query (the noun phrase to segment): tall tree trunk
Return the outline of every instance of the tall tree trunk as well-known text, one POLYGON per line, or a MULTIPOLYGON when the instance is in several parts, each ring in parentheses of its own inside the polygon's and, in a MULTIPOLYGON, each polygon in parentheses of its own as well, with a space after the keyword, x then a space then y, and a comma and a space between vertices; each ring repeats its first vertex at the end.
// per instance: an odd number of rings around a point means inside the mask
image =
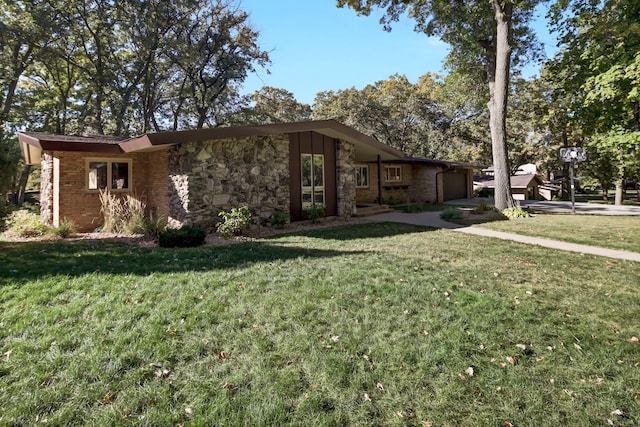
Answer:
POLYGON ((615 199, 615 205, 621 205, 623 204, 623 200, 624 178, 621 177, 616 180, 615 199))
POLYGON ((489 81, 490 99, 488 106, 490 117, 490 126, 492 142, 492 149, 495 178, 495 207, 499 210, 514 207, 515 203, 511 193, 507 143, 506 120, 510 68, 510 57, 511 53, 510 38, 512 11, 512 5, 509 1, 502 7, 498 0, 493 0, 497 29, 495 41, 495 62, 491 66, 494 73, 489 72, 489 81))
POLYGON ((24 203, 26 192, 26 188, 28 181, 28 179, 32 169, 32 165, 26 165, 23 170, 20 177, 16 191, 15 198, 16 205, 21 208, 24 203))

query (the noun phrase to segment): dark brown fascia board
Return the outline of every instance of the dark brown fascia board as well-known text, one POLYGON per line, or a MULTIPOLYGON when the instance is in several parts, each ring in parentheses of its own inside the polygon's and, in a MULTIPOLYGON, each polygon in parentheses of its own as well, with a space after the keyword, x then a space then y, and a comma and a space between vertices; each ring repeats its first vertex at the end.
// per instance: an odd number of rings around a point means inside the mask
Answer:
POLYGON ((134 138, 121 142, 120 146, 124 152, 147 150, 155 146, 180 144, 190 142, 253 136, 263 136, 279 134, 288 134, 300 132, 313 131, 330 137, 344 140, 361 145, 367 146, 374 150, 384 153, 386 159, 397 159, 406 156, 403 152, 394 149, 372 138, 334 120, 320 120, 318 121, 309 121, 233 127, 224 127, 179 131, 153 133, 134 138))
POLYGON ((32 132, 18 132, 18 138, 21 143, 30 145, 44 151, 70 151, 89 152, 112 153, 122 153, 118 144, 118 141, 108 137, 104 139, 89 137, 54 135, 32 132))

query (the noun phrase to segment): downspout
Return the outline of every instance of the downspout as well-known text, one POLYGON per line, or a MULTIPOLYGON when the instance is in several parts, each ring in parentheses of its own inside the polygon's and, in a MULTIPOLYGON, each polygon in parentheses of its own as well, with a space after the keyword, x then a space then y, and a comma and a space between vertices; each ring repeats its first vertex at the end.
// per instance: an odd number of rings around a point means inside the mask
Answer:
POLYGON ((381 173, 382 167, 381 156, 379 155, 377 156, 378 176, 378 197, 379 205, 382 205, 382 180, 381 173))
MULTIPOLYGON (((438 175, 451 171, 455 170, 455 167, 451 166, 447 167, 449 168, 444 169, 441 171, 436 173, 435 177, 436 195, 436 203, 440 203, 438 188, 438 175)), ((444 182, 443 184, 443 193, 444 193, 444 182)), ((444 194, 443 194, 443 198, 444 198, 444 194)), ((444 200, 441 201, 444 202, 444 200)))

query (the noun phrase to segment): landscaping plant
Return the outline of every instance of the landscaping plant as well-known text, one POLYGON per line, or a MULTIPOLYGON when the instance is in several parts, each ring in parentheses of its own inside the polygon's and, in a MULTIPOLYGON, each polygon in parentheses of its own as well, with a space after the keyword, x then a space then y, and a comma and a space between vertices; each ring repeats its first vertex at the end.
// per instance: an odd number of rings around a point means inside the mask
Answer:
POLYGON ((218 214, 222 219, 222 221, 216 224, 216 228, 219 234, 225 237, 230 237, 236 235, 241 235, 244 231, 248 230, 253 223, 253 211, 247 206, 239 206, 241 207, 233 208, 229 211, 222 211, 218 214))

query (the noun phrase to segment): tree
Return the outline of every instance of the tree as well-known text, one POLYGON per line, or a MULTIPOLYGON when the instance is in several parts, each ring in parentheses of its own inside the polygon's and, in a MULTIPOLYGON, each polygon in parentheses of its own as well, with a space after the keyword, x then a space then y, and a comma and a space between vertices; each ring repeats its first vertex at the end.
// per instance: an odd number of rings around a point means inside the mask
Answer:
POLYGON ((549 65, 568 77, 562 86, 575 88, 572 103, 571 120, 579 125, 584 133, 585 147, 597 157, 597 167, 588 168, 601 181, 611 170, 615 170, 616 192, 616 204, 621 204, 624 180, 637 174, 640 167, 640 53, 640 4, 632 0, 611 0, 604 2, 591 2, 584 0, 568 1, 572 15, 568 20, 559 18, 564 9, 554 10, 555 24, 561 35, 562 51, 549 65), (609 160, 613 165, 606 165, 609 160))
POLYGON ((490 96, 487 106, 489 110, 493 160, 496 174, 495 204, 498 209, 510 208, 515 204, 511 195, 507 147, 506 121, 510 71, 512 65, 517 65, 524 58, 537 56, 539 48, 534 42, 535 38, 528 24, 539 0, 522 0, 518 1, 502 0, 479 0, 463 2, 453 2, 446 0, 337 0, 338 7, 348 6, 365 15, 370 14, 374 6, 387 9, 381 21, 388 31, 392 22, 397 21, 405 12, 416 21, 416 30, 441 37, 452 48, 447 61, 449 67, 471 73, 481 71, 485 74, 490 96))
POLYGON ((311 114, 311 107, 307 104, 299 103, 293 94, 284 89, 265 86, 251 95, 250 100, 253 104, 252 107, 243 108, 234 121, 242 125, 253 124, 285 123, 310 120, 311 114))
POLYGON ((378 81, 360 90, 352 88, 346 90, 321 92, 316 97, 313 109, 313 119, 334 118, 365 133, 386 144, 403 151, 410 155, 431 158, 451 158, 459 153, 459 142, 449 136, 450 120, 435 101, 436 92, 442 83, 439 77, 429 74, 422 76, 416 84, 412 84, 405 76, 396 74, 386 80, 378 81))

